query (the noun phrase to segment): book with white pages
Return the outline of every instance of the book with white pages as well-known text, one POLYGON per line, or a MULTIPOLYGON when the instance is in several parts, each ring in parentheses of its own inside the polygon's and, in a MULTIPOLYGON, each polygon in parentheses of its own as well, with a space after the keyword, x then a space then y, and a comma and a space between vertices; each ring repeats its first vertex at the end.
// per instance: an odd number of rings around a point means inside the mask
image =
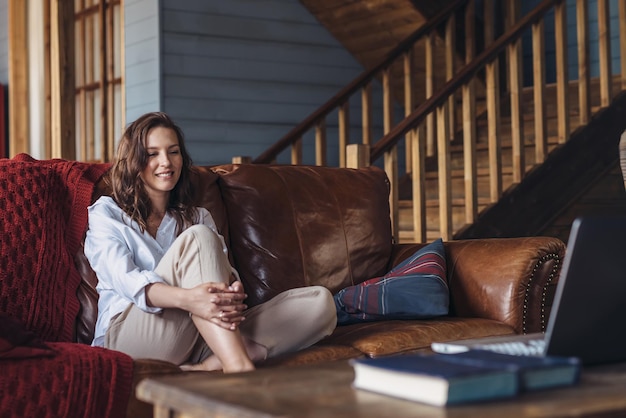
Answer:
POLYGON ((626 299, 626 216, 592 217, 578 217, 572 224, 561 274, 557 287, 553 305, 545 333, 499 336, 442 342, 432 342, 431 349, 439 353, 456 353, 472 349, 484 349, 509 354, 521 355, 578 357, 584 365, 626 361, 626 335, 623 331, 626 320, 626 311, 623 306, 626 299))

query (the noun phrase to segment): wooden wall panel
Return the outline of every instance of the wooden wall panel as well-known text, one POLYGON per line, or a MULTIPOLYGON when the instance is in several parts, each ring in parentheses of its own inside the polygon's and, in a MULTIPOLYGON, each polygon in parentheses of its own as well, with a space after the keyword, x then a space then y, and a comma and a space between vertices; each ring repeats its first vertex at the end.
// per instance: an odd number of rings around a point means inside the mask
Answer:
MULTIPOLYGON (((199 164, 216 164, 229 162, 235 154, 256 157, 363 71, 361 66, 297 0, 269 0, 189 1, 163 0, 161 14, 163 104, 161 108, 174 117, 184 130, 195 162, 199 164)), ((328 164, 337 159, 336 139, 331 132, 337 125, 337 114, 328 118, 328 164)), ((314 129, 302 144, 304 154, 315 156, 314 129)), ((351 103, 351 114, 360 115, 360 103, 351 103)), ((362 132, 350 130, 351 138, 359 138, 362 132)), ((287 153, 278 162, 290 162, 291 154, 287 153)), ((127 59, 131 58, 127 48, 127 59)))

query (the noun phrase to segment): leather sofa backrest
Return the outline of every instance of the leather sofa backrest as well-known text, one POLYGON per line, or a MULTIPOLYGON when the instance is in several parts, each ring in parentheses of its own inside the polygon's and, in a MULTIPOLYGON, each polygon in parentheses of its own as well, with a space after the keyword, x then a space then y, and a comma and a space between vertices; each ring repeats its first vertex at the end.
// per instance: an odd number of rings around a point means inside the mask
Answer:
POLYGON ((212 168, 220 177, 219 184, 229 223, 230 247, 235 266, 240 274, 248 296, 247 304, 253 306, 268 300, 282 291, 301 286, 323 285, 334 293, 343 288, 386 273, 392 249, 392 238, 389 211, 389 184, 386 174, 378 168, 351 169, 309 166, 249 165, 228 165, 212 168))
MULTIPOLYGON (((292 288, 311 285, 323 285, 334 293, 343 288, 386 273, 392 250, 392 240, 388 201, 389 183, 386 174, 376 167, 355 170, 324 167, 295 166, 229 165, 213 167, 197 167, 192 179, 194 190, 198 198, 197 205, 208 209, 230 248, 231 261, 239 272, 249 297, 246 303, 251 306, 264 302, 282 291, 292 288)), ((78 342, 91 343, 97 316, 97 279, 81 249, 74 259, 83 279, 78 294, 81 306, 76 333, 78 342)), ((104 181, 100 181, 94 190, 93 201, 102 195, 110 193, 104 181)))

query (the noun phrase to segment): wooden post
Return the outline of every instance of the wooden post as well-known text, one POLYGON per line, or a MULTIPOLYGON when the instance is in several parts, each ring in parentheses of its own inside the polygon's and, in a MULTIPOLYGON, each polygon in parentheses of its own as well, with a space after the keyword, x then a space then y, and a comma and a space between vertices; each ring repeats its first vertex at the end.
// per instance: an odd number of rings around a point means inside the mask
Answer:
POLYGON ((51 107, 52 157, 68 159, 72 160, 76 158, 75 129, 75 75, 74 52, 74 1, 51 0, 51 17, 50 21, 51 41, 51 107))
POLYGON ((368 167, 370 164, 370 150, 369 145, 363 144, 349 144, 346 148, 346 168, 359 168, 368 167))
POLYGON ((29 96, 28 81, 28 45, 27 4, 22 0, 9 0, 8 5, 9 70, 9 121, 9 149, 7 154, 11 157, 17 154, 29 152, 29 105, 28 100, 29 96))
POLYGON ((252 162, 252 158, 249 156, 233 156, 231 160, 232 164, 249 164, 252 162))

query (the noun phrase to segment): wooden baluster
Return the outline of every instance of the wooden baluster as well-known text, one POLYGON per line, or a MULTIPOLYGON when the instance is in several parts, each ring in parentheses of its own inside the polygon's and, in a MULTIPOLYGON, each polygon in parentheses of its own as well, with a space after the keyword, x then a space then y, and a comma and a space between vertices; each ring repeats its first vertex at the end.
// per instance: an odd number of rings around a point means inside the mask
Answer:
MULTIPOLYGON (((456 55, 455 30, 456 19, 453 13, 447 20, 445 28, 445 54, 446 80, 451 80, 454 76, 454 62, 456 55)), ((448 98, 447 102, 448 110, 448 124, 449 122, 448 133, 450 137, 451 142, 454 138, 456 130, 455 125, 456 118, 455 117, 455 95, 453 92, 448 98)))
POLYGON ((545 41, 544 20, 532 24, 533 73, 534 119, 535 151, 535 164, 542 163, 545 159, 548 153, 547 146, 547 129, 545 96, 546 92, 545 71, 545 41))
POLYGON ((393 238, 395 242, 399 242, 399 213, 398 180, 398 166, 397 161, 398 157, 397 146, 393 146, 390 150, 386 151, 384 155, 384 169, 390 181, 390 194, 389 198, 391 221, 393 238))
POLYGON ((412 145, 411 149, 412 153, 412 165, 411 169, 412 187, 413 225, 413 236, 415 242, 426 242, 427 238, 426 215, 426 186, 425 163, 425 131, 424 124, 422 124, 411 134, 412 145))
POLYGON ((349 142, 349 102, 344 102, 339 108, 338 114, 339 120, 339 167, 346 167, 346 147, 349 142))
POLYGON ((578 72, 579 108, 579 120, 581 125, 587 124, 590 119, 590 75, 589 44, 588 15, 588 0, 577 0, 576 7, 577 24, 576 26, 577 30, 578 72))
MULTIPOLYGON (((428 99, 434 94, 435 81, 434 83, 434 46, 435 36, 433 32, 430 32, 425 38, 425 98, 428 99)), ((426 150, 427 156, 435 156, 435 117, 434 112, 432 112, 426 116, 426 150)))
POLYGON ((438 130, 437 141, 439 196, 439 211, 440 233, 443 240, 446 241, 452 239, 452 201, 450 164, 449 141, 449 134, 448 129, 450 125, 447 119, 449 116, 447 110, 447 105, 437 106, 437 122, 438 130))
POLYGON ((486 65, 486 84, 487 106, 489 159, 490 191, 490 198, 491 202, 496 202, 500 197, 502 190, 502 162, 500 132, 500 111, 498 79, 498 60, 497 59, 486 65))
MULTIPOLYGON (((513 183, 520 183, 526 171, 525 160, 525 146, 522 107, 522 68, 521 45, 521 38, 507 46, 507 55, 509 63, 509 85, 511 109, 510 108, 511 123, 512 164, 513 183)), ((517 21, 519 14, 519 2, 516 1, 507 9, 509 18, 510 25, 513 26, 517 21)))
POLYGON ((362 143, 367 145, 371 145, 372 131, 372 105, 371 82, 368 82, 362 89, 361 93, 362 109, 362 143))
POLYGON ((294 165, 301 165, 302 163, 302 139, 301 137, 294 141, 294 142, 291 147, 291 164, 294 165))
MULTIPOLYGON (((413 67, 412 49, 410 49, 403 55, 404 85, 404 99, 405 117, 410 115, 414 107, 414 101, 413 76, 414 72, 413 67)), ((412 131, 409 131, 405 136, 405 167, 406 173, 410 173, 412 169, 412 149, 411 151, 412 143, 412 131)))
MULTIPOLYGON (((396 242, 399 242, 399 222, 398 181, 397 146, 393 146, 390 150, 385 152, 384 159, 384 167, 390 182, 390 195, 389 199, 390 205, 393 236, 396 242)), ((382 73, 383 99, 383 130, 385 135, 391 130, 393 123, 393 106, 391 90, 391 68, 387 67, 382 73)))
MULTIPOLYGON (((463 140, 465 197, 465 219, 468 224, 473 223, 478 212, 477 191, 476 132, 476 107, 475 80, 472 79, 462 87, 463 140)), ((465 41, 465 64, 469 63, 473 60, 475 53, 474 38, 475 40, 475 4, 474 0, 470 0, 466 5, 465 18, 465 26, 466 30, 465 41)))
POLYGON ((564 1, 555 4, 555 44, 556 61, 557 107, 558 143, 565 143, 569 136, 569 99, 568 88, 569 80, 568 73, 567 42, 566 5, 564 1))
POLYGON ((391 87, 391 68, 389 67, 384 69, 382 75, 383 99, 383 129, 385 135, 390 131, 393 125, 393 105, 391 87))
MULTIPOLYGON (((420 147, 420 140, 423 140, 423 128, 421 132, 417 129, 408 131, 405 137, 406 172, 411 173, 412 189, 412 208, 413 240, 416 242, 425 242, 426 233, 425 196, 424 183, 425 179, 424 158, 423 150, 420 147)), ((413 73, 414 75, 413 56, 413 52, 411 48, 404 56, 404 81, 405 109, 405 116, 410 115, 415 107, 414 102, 413 73)))
POLYGON ((315 138, 316 161, 316 165, 321 166, 326 166, 327 162, 327 152, 326 127, 326 123, 325 119, 321 119, 316 125, 315 138))
MULTIPOLYGON (((500 197, 502 190, 502 163, 500 135, 500 106, 499 99, 500 95, 498 70, 499 66, 499 61, 496 57, 491 63, 486 64, 485 70, 486 86, 487 117, 488 133, 489 163, 490 189, 490 198, 491 202, 496 202, 500 197)), ((485 34, 485 43, 487 47, 493 42, 495 34, 495 27, 494 4, 493 0, 485 0, 484 4, 485 34)))
MULTIPOLYGON (((597 0, 598 12, 599 55, 600 103, 601 107, 605 107, 609 106, 611 98, 611 60, 610 37, 609 10, 609 4, 608 0, 597 0)), ((626 24, 624 21, 622 24, 626 24)))

